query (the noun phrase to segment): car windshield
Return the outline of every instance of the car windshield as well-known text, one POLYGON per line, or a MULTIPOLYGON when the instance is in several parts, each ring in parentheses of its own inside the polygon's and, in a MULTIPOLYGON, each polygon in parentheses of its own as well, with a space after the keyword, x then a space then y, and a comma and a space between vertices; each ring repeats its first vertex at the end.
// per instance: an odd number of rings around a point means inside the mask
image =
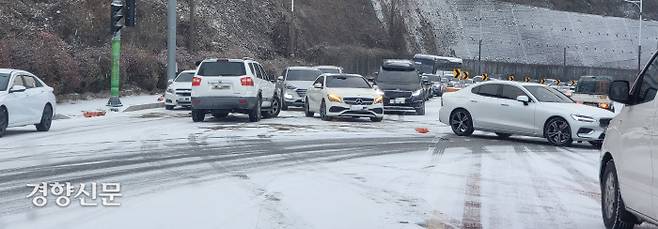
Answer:
POLYGON ((573 103, 575 102, 561 92, 553 88, 545 86, 525 86, 526 90, 527 90, 540 102, 566 103, 573 103))
POLYGON ((0 91, 4 91, 7 90, 8 84, 10 77, 10 75, 8 74, 0 73, 0 91))
POLYGON ((340 73, 339 69, 337 68, 319 68, 319 70, 323 73, 329 73, 336 74, 340 73))
POLYGON ((189 72, 185 73, 181 73, 176 79, 175 82, 182 82, 186 83, 188 82, 192 82, 193 76, 194 78, 195 73, 189 72))
POLYGON ((216 62, 204 62, 199 69, 198 75, 203 76, 225 76, 229 77, 234 76, 241 76, 246 75, 246 71, 244 63, 240 62, 218 61, 216 62))
POLYGON ((315 69, 306 69, 300 70, 296 69, 292 69, 288 71, 286 80, 289 81, 312 81, 316 80, 319 75, 323 74, 323 72, 319 70, 315 69))
POLYGON ((326 86, 329 88, 371 88, 370 84, 362 77, 356 76, 342 76, 338 75, 340 76, 328 76, 326 80, 326 86))
POLYGON ((609 88, 610 80, 601 80, 589 79, 587 80, 580 80, 577 85, 575 93, 579 94, 600 95, 607 95, 608 93, 609 88))

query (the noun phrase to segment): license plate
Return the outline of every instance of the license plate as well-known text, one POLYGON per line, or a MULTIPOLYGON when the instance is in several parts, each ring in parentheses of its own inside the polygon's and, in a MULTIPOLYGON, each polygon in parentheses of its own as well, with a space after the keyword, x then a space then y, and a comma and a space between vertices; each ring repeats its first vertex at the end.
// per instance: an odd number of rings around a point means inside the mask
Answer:
POLYGON ((363 106, 357 105, 353 105, 352 107, 351 105, 351 110, 354 111, 358 111, 363 110, 366 108, 363 106))
POLYGON ((398 98, 394 99, 395 103, 398 104, 403 104, 407 101, 406 100, 405 98, 398 98))
POLYGON ((226 89, 230 89, 230 85, 213 85, 213 87, 211 88, 215 89, 219 89, 221 90, 226 89))
POLYGON ((184 102, 188 102, 192 99, 188 98, 181 98, 179 99, 177 100, 179 101, 184 102))

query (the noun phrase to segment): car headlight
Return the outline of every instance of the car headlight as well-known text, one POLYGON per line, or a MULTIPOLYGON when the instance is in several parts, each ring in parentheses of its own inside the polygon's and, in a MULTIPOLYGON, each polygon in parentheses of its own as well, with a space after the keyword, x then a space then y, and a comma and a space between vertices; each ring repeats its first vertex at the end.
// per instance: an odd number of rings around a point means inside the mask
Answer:
POLYGON ((174 94, 175 92, 173 88, 169 88, 165 91, 168 93, 174 94))
POLYGON ((418 90, 412 93, 412 96, 417 97, 421 95, 422 91, 422 89, 420 90, 418 90))
POLYGON ((296 89, 296 87, 292 85, 286 85, 286 88, 292 90, 296 89))
POLYGON ((383 103, 384 97, 381 95, 379 95, 375 97, 374 100, 374 104, 378 104, 383 103))
POLYGON ((334 94, 328 94, 328 96, 327 96, 329 101, 334 102, 338 102, 338 103, 342 102, 342 97, 334 94))
POLYGON ((598 107, 604 109, 608 109, 610 108, 610 104, 608 103, 600 103, 599 102, 598 107))
POLYGON ((289 99, 293 99, 293 96, 291 94, 287 93, 285 93, 284 98, 289 99))
POLYGON ((597 121, 592 117, 583 115, 576 114, 572 114, 571 116, 574 120, 584 122, 593 122, 597 121))

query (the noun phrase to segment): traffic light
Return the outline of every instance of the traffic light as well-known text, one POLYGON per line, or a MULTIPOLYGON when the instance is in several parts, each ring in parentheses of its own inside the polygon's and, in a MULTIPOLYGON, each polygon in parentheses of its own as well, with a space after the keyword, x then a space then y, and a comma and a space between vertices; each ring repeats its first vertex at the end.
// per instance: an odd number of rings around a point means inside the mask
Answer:
POLYGON ((112 34, 115 34, 121 30, 124 26, 124 6, 122 5, 112 4, 111 7, 111 30, 112 34))
POLYGON ((136 26, 136 0, 125 0, 124 14, 125 16, 125 26, 132 27, 136 26))

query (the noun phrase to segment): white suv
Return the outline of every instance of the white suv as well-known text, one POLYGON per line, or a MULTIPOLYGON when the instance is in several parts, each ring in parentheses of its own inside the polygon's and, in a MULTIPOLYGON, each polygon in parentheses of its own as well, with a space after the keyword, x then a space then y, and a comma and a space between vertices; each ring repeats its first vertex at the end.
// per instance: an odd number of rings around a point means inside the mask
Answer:
POLYGON ((281 109, 281 98, 278 93, 282 90, 277 89, 276 79, 265 72, 260 64, 252 59, 248 58, 242 59, 208 59, 201 62, 192 81, 192 117, 194 122, 200 122, 205 119, 205 115, 209 113, 218 118, 226 117, 230 113, 241 113, 248 114, 250 122, 255 122, 260 121, 261 117, 270 118, 278 116, 281 109))
POLYGON ((629 81, 613 81, 610 87, 610 98, 614 101, 625 104, 618 116, 610 122, 603 145, 601 157, 600 177, 602 196, 602 211, 605 227, 610 228, 632 228, 637 224, 644 222, 658 224, 658 100, 655 95, 658 90, 658 60, 655 54, 650 63, 639 76, 631 89, 629 81))

